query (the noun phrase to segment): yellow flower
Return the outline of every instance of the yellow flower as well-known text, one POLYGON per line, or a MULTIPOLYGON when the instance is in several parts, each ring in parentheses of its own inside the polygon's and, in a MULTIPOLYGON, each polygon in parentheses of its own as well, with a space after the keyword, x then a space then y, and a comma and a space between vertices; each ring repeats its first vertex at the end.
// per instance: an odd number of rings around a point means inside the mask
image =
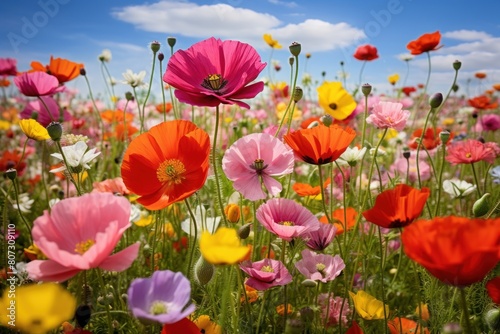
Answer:
POLYGON ((395 85, 399 80, 400 78, 399 74, 393 74, 388 77, 388 80, 391 85, 395 85))
POLYGON ((34 119, 23 119, 19 121, 19 125, 21 129, 26 135, 28 138, 33 139, 37 141, 41 141, 45 140, 50 139, 50 137, 46 128, 44 127, 34 119))
MULTIPOLYGON (((284 102, 279 102, 276 107, 276 110, 277 118, 281 120, 285 116, 285 112, 287 108, 287 104, 284 102)), ((302 117, 302 111, 296 107, 295 107, 293 111, 292 120, 300 120, 302 117)), ((289 115, 287 112, 286 117, 285 122, 287 122, 289 117, 289 115)), ((290 110, 288 112, 290 112, 291 108, 290 110)))
MULTIPOLYGON (((398 133, 398 131, 394 129, 390 128, 387 132, 385 138, 387 140, 397 137, 398 133)), ((380 133, 378 136, 378 138, 381 138, 383 134, 384 133, 380 133)))
POLYGON ((264 41, 272 48, 277 49, 281 49, 282 47, 282 46, 278 41, 273 39, 271 35, 272 34, 264 34, 263 37, 264 41))
POLYGON ((389 313, 389 306, 385 305, 374 297, 367 293, 361 290, 360 290, 355 294, 349 291, 350 296, 353 300, 355 308, 357 312, 363 319, 368 320, 384 319, 384 307, 386 315, 390 314, 389 313))
POLYGON ((321 86, 317 88, 319 101, 319 105, 324 109, 325 113, 331 115, 334 119, 339 120, 343 120, 352 114, 355 109, 357 104, 353 97, 343 88, 341 82, 330 82, 324 81, 321 86))
POLYGON ((221 227, 212 235, 207 231, 203 232, 200 238, 200 251, 207 262, 214 264, 234 264, 239 262, 245 258, 250 249, 246 246, 242 245, 235 229, 229 228, 221 227))
POLYGON ((219 334, 222 332, 220 326, 214 322, 211 321, 209 316, 207 315, 202 315, 197 318, 194 322, 200 330, 201 333, 210 334, 219 334))
POLYGON ((450 126, 454 124, 455 123, 455 119, 453 118, 445 118, 442 120, 442 124, 445 126, 450 126))
POLYGON ((8 289, 4 291, 3 296, 0 300, 0 323, 6 326, 10 326, 15 325, 15 329, 32 334, 43 334, 60 326, 64 321, 73 318, 76 307, 76 300, 73 295, 61 286, 54 283, 43 283, 41 284, 25 285, 16 287, 15 291, 8 289))
POLYGON ((11 123, 7 121, 3 120, 0 120, 0 130, 6 130, 10 129, 11 123))
POLYGON ((153 217, 154 216, 150 215, 148 211, 144 210, 145 211, 141 211, 141 217, 136 221, 134 221, 134 224, 138 226, 143 227, 150 225, 152 223, 153 217))

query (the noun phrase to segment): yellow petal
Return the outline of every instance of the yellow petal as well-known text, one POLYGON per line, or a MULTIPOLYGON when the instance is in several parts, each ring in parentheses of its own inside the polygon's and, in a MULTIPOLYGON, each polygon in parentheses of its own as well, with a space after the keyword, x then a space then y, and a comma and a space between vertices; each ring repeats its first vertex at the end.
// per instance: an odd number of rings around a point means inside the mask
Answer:
POLYGON ((212 235, 207 231, 203 232, 200 238, 200 250, 203 256, 209 263, 216 264, 234 264, 243 260, 249 252, 249 247, 242 245, 235 229, 229 228, 221 227, 212 235))
POLYGON ((23 119, 19 121, 19 125, 21 129, 28 137, 28 138, 33 139, 39 141, 50 139, 50 137, 46 128, 44 127, 34 119, 23 119))

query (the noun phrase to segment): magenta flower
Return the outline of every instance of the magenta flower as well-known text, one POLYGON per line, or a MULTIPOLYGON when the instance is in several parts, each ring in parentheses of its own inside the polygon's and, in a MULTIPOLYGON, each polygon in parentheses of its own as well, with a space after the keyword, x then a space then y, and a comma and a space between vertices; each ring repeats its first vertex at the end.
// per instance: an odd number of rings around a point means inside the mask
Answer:
POLYGON ((254 81, 265 66, 256 50, 248 44, 231 40, 222 41, 212 37, 195 44, 186 50, 178 50, 169 60, 166 71, 163 77, 164 81, 175 88, 175 96, 182 102, 197 106, 203 106, 214 107, 220 104, 235 104, 245 108, 250 108, 249 105, 239 100, 253 98, 264 89, 264 82, 250 83, 254 81))
POLYGON ((320 223, 318 230, 308 232, 305 236, 306 244, 310 249, 320 251, 324 250, 333 240, 335 236, 337 231, 337 227, 335 225, 331 224, 324 223, 320 223))
POLYGON ((257 290, 262 291, 273 287, 286 285, 292 281, 292 277, 285 265, 280 261, 267 258, 256 262, 245 261, 240 264, 240 269, 250 276, 246 281, 245 284, 257 290))
POLYGON ((156 322, 162 324, 169 324, 177 322, 187 317, 195 310, 195 306, 191 302, 191 288, 190 281, 180 272, 173 272, 169 270, 164 270, 160 271, 155 271, 150 278, 142 278, 134 279, 131 283, 128 290, 128 306, 133 315, 140 320, 146 323, 156 322))
POLYGON ((61 112, 59 107, 56 101, 50 96, 41 96, 40 99, 35 100, 28 103, 20 114, 20 119, 27 119, 32 118, 34 112, 36 112, 37 116, 36 120, 41 124, 46 127, 53 121, 68 121, 72 119, 71 115, 65 107, 62 111, 62 120, 61 117, 61 112), (39 100, 42 99, 44 103, 39 100), (49 111, 52 116, 49 115, 49 111))
POLYGON ((246 198, 253 201, 266 198, 267 194, 263 190, 261 185, 262 183, 271 196, 277 196, 281 191, 283 185, 272 177, 275 177, 293 173, 294 161, 294 155, 293 150, 286 146, 278 139, 271 135, 262 133, 253 133, 239 139, 226 151, 222 160, 222 168, 226 175, 233 183, 234 188, 238 191, 246 198))
POLYGON ((333 280, 340 275, 345 266, 344 262, 339 255, 332 256, 327 254, 319 254, 305 248, 302 252, 302 259, 296 262, 295 266, 304 277, 311 280, 320 281, 324 283, 333 280))
POLYGON ((56 77, 40 71, 34 72, 25 72, 18 76, 14 78, 14 82, 22 94, 26 96, 41 96, 52 95, 62 90, 63 86, 59 87, 59 82, 56 77))
POLYGON ((500 129, 500 115, 494 114, 485 114, 480 117, 475 127, 475 131, 495 131, 500 129))
POLYGON ((12 58, 0 58, 0 76, 16 76, 17 74, 17 60, 12 58))
POLYGON ((308 233, 319 229, 321 224, 316 216, 307 209, 293 200, 282 198, 274 198, 261 205, 256 212, 256 218, 267 230, 284 240, 289 241, 297 237, 305 237, 308 233))
POLYGON ((371 114, 367 117, 366 122, 370 124, 374 124, 378 128, 383 129, 392 128, 398 131, 403 130, 409 117, 410 113, 408 110, 402 110, 403 106, 401 103, 384 101, 380 101, 378 104, 374 105, 371 114))
POLYGON ((108 193, 90 193, 78 197, 63 199, 52 207, 51 212, 45 211, 43 216, 37 218, 32 229, 33 241, 43 253, 47 256, 48 260, 35 260, 28 263, 26 268, 30 278, 39 281, 64 281, 74 276, 80 271, 95 268, 99 268, 110 271, 122 271, 128 268, 137 257, 140 243, 136 243, 115 254, 111 255, 125 230, 130 227, 130 216, 131 206, 126 198, 108 193))

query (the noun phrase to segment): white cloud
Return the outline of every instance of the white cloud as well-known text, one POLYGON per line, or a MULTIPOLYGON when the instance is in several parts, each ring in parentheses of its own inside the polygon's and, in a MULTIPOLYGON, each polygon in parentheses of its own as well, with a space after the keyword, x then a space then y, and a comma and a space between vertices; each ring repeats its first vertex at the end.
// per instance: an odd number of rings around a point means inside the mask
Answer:
POLYGON ((268 2, 272 4, 279 5, 291 8, 295 8, 298 7, 297 3, 293 1, 287 2, 289 1, 272 0, 268 0, 268 2))
POLYGON ((492 36, 485 32, 473 30, 469 30, 461 29, 463 30, 459 30, 443 33, 442 37, 453 39, 465 41, 483 40, 486 39, 491 38, 492 36))

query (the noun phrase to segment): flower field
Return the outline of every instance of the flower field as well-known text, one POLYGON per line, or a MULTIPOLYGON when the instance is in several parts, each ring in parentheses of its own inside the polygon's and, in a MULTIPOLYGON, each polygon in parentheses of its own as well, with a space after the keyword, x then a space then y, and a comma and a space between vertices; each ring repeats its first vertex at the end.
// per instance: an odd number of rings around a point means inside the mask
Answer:
MULTIPOLYGON (((159 333, 163 334, 218 333, 392 333, 500 333, 500 115, 499 111, 500 83, 483 89, 481 95, 467 96, 456 83, 462 64, 457 60, 449 65, 456 78, 444 92, 429 92, 433 51, 441 47, 441 33, 425 33, 407 44, 409 67, 414 57, 428 57, 429 69, 426 83, 411 82, 411 77, 390 76, 391 93, 380 94, 375 86, 361 81, 363 69, 379 59, 375 45, 360 45, 351 57, 363 63, 358 82, 349 82, 345 75, 337 81, 311 77, 300 68, 312 55, 302 53, 300 42, 291 43, 288 69, 264 62, 254 46, 235 40, 204 39, 183 50, 175 48, 176 38, 168 38, 165 46, 155 41, 150 44, 152 69, 138 73, 123 69, 123 83, 129 88, 124 96, 115 95, 115 84, 107 68, 113 66, 111 51, 105 50, 97 56, 107 91, 97 93, 90 84, 85 65, 53 55, 47 63, 33 61, 30 69, 18 69, 16 59, 0 57, 0 184, 0 333, 159 333), (87 91, 75 92, 67 84, 78 77, 87 83, 87 91), (278 71, 289 71, 289 82, 273 79, 278 71)), ((263 36, 271 51, 284 47, 268 33, 263 36)), ((481 72, 474 76, 479 84, 489 74, 481 72)))

